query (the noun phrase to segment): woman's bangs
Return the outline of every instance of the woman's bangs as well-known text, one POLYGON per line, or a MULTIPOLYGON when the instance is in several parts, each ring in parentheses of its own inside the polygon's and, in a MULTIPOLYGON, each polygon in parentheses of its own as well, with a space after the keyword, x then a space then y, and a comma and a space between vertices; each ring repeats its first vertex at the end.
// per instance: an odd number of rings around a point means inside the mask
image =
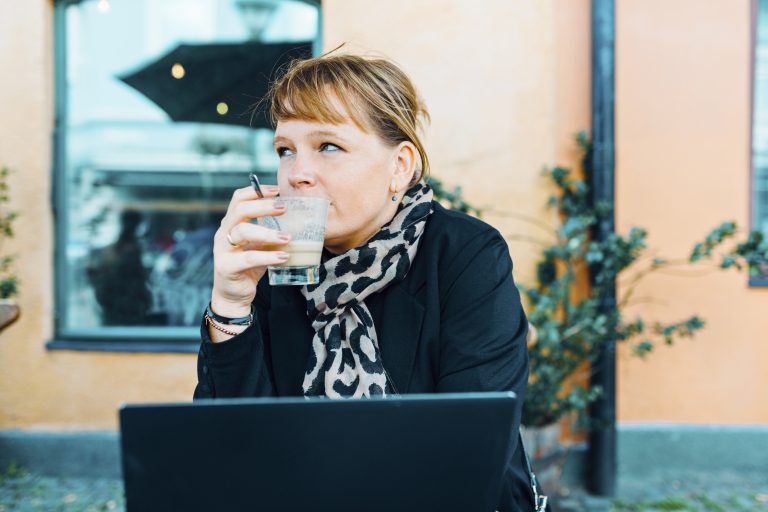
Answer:
POLYGON ((274 93, 272 109, 272 121, 276 125, 278 121, 291 119, 334 124, 341 124, 350 119, 361 129, 365 129, 365 125, 360 120, 361 113, 359 107, 350 98, 354 96, 336 84, 327 84, 311 83, 294 79, 288 81, 274 93))

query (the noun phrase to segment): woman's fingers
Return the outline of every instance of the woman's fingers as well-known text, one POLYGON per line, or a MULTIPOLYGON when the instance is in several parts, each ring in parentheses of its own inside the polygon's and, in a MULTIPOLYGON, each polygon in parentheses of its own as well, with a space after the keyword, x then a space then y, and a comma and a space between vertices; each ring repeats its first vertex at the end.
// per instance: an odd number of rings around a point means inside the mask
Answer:
POLYGON ((247 200, 230 203, 229 209, 221 222, 221 228, 228 232, 236 225, 241 222, 265 216, 281 216, 286 210, 286 204, 278 199, 265 199, 263 200, 247 200))
MULTIPOLYGON (((246 187, 240 188, 234 191, 230 205, 244 201, 260 199, 261 198, 255 190, 250 186, 246 187)), ((264 193, 264 198, 271 198, 277 196, 279 192, 279 187, 274 185, 261 185, 261 188, 264 193)))
POLYGON ((264 185, 262 189, 265 198, 260 198, 259 194, 251 187, 244 187, 234 192, 227 211, 214 237, 214 283, 211 300, 220 304, 250 305, 254 298, 256 285, 266 271, 266 266, 283 264, 289 259, 289 255, 280 249, 290 240, 290 236, 252 223, 251 219, 266 216, 278 216, 285 212, 285 205, 277 203, 274 199, 279 191, 278 187, 264 185))
POLYGON ((248 222, 240 222, 223 234, 227 245, 234 248, 233 244, 242 248, 270 248, 278 248, 288 243, 291 238, 289 234, 248 222), (227 239, 227 232, 229 236, 227 239))
MULTIPOLYGON (((236 223, 236 215, 240 204, 244 202, 250 202, 258 200, 263 198, 250 186, 248 187, 239 188, 234 191, 226 213, 222 221, 222 226, 226 223, 229 225, 236 223)), ((267 199, 276 197, 279 192, 279 187, 272 185, 262 185, 262 191, 267 199)))
POLYGON ((257 267, 265 267, 285 263, 289 258, 289 253, 282 251, 268 251, 249 250, 245 251, 236 251, 221 253, 217 256, 217 271, 223 274, 233 276, 257 267))

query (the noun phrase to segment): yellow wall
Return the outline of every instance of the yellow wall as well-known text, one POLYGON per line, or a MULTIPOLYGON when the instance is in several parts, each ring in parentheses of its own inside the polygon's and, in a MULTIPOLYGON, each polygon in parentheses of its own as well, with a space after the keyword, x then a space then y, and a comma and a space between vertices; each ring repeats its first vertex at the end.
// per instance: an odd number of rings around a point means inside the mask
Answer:
MULTIPOLYGON (((589 112, 589 25, 587 0, 564 2, 529 0, 522 2, 489 1, 479 10, 476 2, 433 0, 425 1, 325 0, 323 13, 325 45, 329 49, 344 41, 360 51, 383 53, 401 63, 414 79, 431 109, 433 120, 427 141, 436 175, 451 184, 464 184, 467 198, 476 204, 541 217, 547 192, 539 175, 541 165, 559 160, 566 164, 575 154, 569 141, 573 132, 588 125, 589 112)), ((52 337, 52 216, 49 208, 52 110, 51 3, 39 0, 14 4, 0 3, 0 70, 15 78, 0 85, 0 105, 5 109, 0 127, 0 160, 17 170, 11 182, 15 208, 21 212, 14 249, 25 256, 19 264, 23 318, 0 336, 0 429, 116 429, 116 407, 124 401, 189 401, 195 381, 194 355, 104 354, 45 350, 44 343, 52 337)), ((518 278, 529 279, 534 251, 530 244, 511 243, 518 278)), ((496 216, 488 218, 507 233, 536 235, 536 228, 496 216)))
MULTIPOLYGON (((527 1, 406 0, 376 1, 324 0, 325 48, 333 48, 345 41, 354 50, 384 55, 398 62, 414 80, 433 116, 426 138, 434 175, 447 183, 462 185, 467 199, 478 206, 493 209, 484 217, 507 235, 543 237, 540 228, 504 217, 503 213, 525 214, 553 223, 557 220, 543 208, 549 193, 539 173, 545 164, 571 164, 577 156, 572 134, 588 126, 590 113, 589 92, 589 1, 527 1)), ((510 240, 516 278, 531 282, 536 248, 529 243, 510 240)))
POLYGON ((113 429, 117 427, 116 409, 124 401, 189 400, 196 381, 194 355, 144 355, 117 353, 91 353, 45 350, 45 343, 52 338, 53 286, 53 223, 50 199, 51 134, 53 119, 52 3, 48 1, 37 0, 20 2, 0 1, 0 68, 4 77, 0 85, 0 162, 15 170, 10 182, 13 209, 20 213, 13 242, 2 247, 3 251, 19 254, 20 258, 16 265, 21 283, 20 298, 22 313, 20 320, 0 335, 0 429, 82 430, 93 429, 113 429))
MULTIPOLYGON (((623 231, 636 224, 649 229, 649 245, 670 257, 686 257, 694 243, 723 220, 733 219, 746 228, 749 222, 750 128, 750 1, 721 0, 705 2, 694 0, 617 1, 617 227, 623 231)), ((693 340, 684 340, 673 348, 662 347, 644 362, 621 355, 618 374, 619 386, 618 412, 620 420, 735 424, 768 423, 768 344, 768 289, 748 288, 744 274, 729 271, 701 277, 657 276, 647 281, 637 295, 658 299, 658 304, 640 304, 635 310, 666 321, 676 321, 696 312, 708 322, 705 330, 693 340)))

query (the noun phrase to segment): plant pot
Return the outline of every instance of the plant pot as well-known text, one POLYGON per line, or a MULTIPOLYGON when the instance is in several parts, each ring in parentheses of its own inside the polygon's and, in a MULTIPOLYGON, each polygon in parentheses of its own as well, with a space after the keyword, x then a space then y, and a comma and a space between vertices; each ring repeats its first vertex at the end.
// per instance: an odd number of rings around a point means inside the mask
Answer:
POLYGON ((19 306, 16 300, 10 299, 0 299, 0 332, 19 318, 20 312, 19 306))
POLYGON ((539 427, 520 426, 524 446, 530 458, 533 469, 541 488, 545 494, 554 494, 560 487, 559 479, 567 452, 560 442, 561 426, 560 421, 551 424, 539 427))
POLYGON ((521 432, 525 448, 531 459, 537 460, 544 459, 560 452, 562 448, 560 440, 561 427, 559 421, 551 424, 539 427, 521 426, 521 432))

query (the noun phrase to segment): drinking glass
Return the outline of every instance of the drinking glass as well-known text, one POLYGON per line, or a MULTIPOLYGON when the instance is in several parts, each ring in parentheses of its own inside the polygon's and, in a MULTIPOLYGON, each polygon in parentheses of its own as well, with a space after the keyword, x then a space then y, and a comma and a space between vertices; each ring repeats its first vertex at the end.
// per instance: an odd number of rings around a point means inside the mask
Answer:
POLYGON ((290 257, 285 263, 267 267, 270 285, 299 285, 316 284, 319 280, 319 268, 323 246, 329 201, 325 198, 311 197, 279 197, 274 200, 286 203, 286 210, 284 214, 278 217, 265 217, 257 219, 257 224, 273 229, 278 229, 291 235, 291 241, 285 246, 274 248, 287 252, 290 257))

